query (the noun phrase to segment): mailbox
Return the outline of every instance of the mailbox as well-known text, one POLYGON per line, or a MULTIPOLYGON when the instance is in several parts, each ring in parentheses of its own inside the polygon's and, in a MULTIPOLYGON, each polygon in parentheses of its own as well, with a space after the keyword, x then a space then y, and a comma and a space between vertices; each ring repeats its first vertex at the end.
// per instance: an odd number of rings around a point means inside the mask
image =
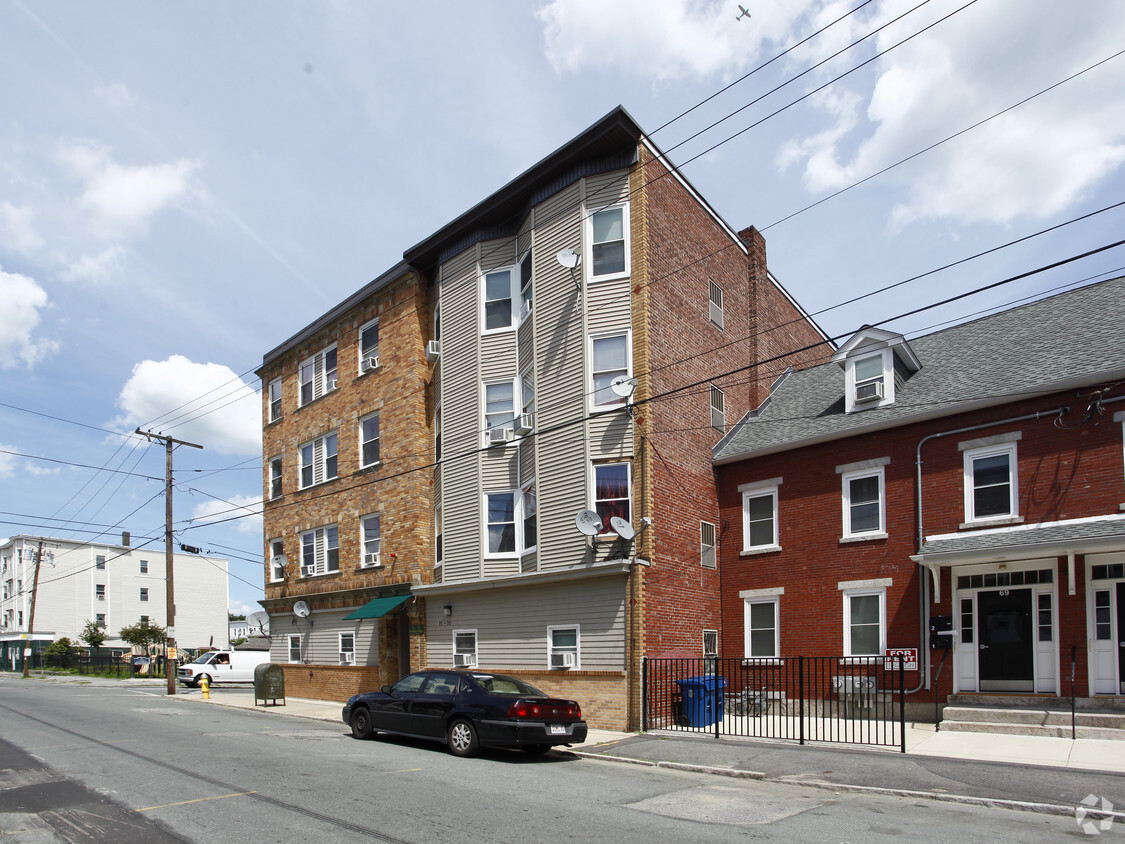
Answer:
POLYGON ((931 649, 951 649, 953 645, 953 617, 946 615, 931 616, 930 623, 930 639, 929 644, 931 649))
POLYGON ((280 705, 285 705, 284 672, 281 665, 268 663, 256 666, 254 673, 255 707, 261 699, 261 705, 277 705, 280 698, 280 705))

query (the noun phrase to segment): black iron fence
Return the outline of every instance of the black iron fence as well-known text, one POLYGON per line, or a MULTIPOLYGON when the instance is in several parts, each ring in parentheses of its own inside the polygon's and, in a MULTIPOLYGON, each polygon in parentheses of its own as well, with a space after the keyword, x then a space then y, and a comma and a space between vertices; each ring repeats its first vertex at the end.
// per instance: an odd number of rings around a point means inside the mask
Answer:
POLYGON ((800 743, 829 742, 897 747, 905 753, 905 695, 904 666, 900 661, 880 658, 802 657, 762 660, 735 658, 673 659, 643 659, 642 729, 647 730, 674 730, 707 734, 793 740, 800 743))
POLYGON ((101 655, 65 654, 41 654, 42 665, 36 665, 37 660, 33 660, 31 667, 61 670, 76 670, 81 675, 90 675, 123 677, 165 677, 164 658, 151 658, 126 654, 105 654, 101 655))

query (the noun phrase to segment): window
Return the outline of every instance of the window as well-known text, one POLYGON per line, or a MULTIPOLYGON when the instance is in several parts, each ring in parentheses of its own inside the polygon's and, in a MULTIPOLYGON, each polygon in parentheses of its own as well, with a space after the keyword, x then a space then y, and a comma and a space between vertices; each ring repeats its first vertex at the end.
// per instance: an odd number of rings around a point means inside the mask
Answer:
POLYGON ((435 410, 434 426, 435 436, 435 460, 441 461, 442 419, 441 408, 439 405, 435 410))
MULTIPOLYGON (((105 613, 98 613, 95 617, 95 623, 97 627, 103 628, 107 628, 107 617, 105 613)), ((22 626, 22 610, 20 616, 20 626, 22 626)))
POLYGON ((281 456, 270 459, 270 498, 273 499, 281 497, 283 493, 283 461, 281 456))
POLYGON ((778 619, 779 597, 763 598, 746 598, 744 603, 745 657, 753 659, 771 659, 779 657, 779 632, 778 619))
POLYGON ((285 578, 284 557, 284 549, 283 540, 279 539, 275 539, 270 542, 270 565, 271 579, 274 581, 280 581, 285 578))
POLYGON ((843 492, 843 537, 871 535, 885 536, 884 527, 884 511, 883 494, 884 474, 882 466, 875 470, 864 470, 842 474, 843 492))
POLYGON ((998 446, 964 451, 965 490, 965 521, 969 522, 1017 516, 1017 506, 1016 443, 1010 442, 998 446))
POLYGON ((301 650, 301 638, 300 634, 290 634, 288 637, 288 659, 289 663, 302 663, 301 650))
POLYGON ((628 263, 626 245, 626 210, 623 205, 594 212, 590 217, 592 253, 591 270, 591 277, 595 279, 615 277, 628 274, 628 263))
POLYGON ((106 586, 103 584, 95 584, 95 596, 96 600, 101 601, 106 601, 106 586))
POLYGON ((533 369, 529 368, 522 374, 520 379, 521 389, 521 412, 527 419, 520 422, 526 421, 529 427, 534 427, 535 397, 535 386, 534 373, 533 369))
POLYGON ((523 528, 521 554, 535 549, 537 542, 537 502, 534 481, 521 488, 521 512, 523 528))
POLYGON ((487 543, 486 556, 516 555, 516 494, 510 490, 506 492, 486 493, 486 521, 487 543))
POLYGON ((141 615, 140 620, 142 626, 148 626, 150 623, 150 617, 146 615, 141 615))
POLYGON ((592 405, 593 409, 618 407, 626 404, 626 398, 617 394, 610 387, 615 378, 629 376, 631 368, 629 342, 629 332, 625 333, 591 338, 592 405))
POLYGON ((770 550, 780 549, 778 523, 778 485, 780 478, 775 482, 763 482, 739 486, 742 496, 743 538, 743 552, 770 550))
POLYGON ((140 588, 139 593, 139 600, 142 602, 148 602, 149 598, 149 588, 140 588))
POLYGON ((358 346, 359 356, 359 367, 361 373, 369 370, 365 362, 372 358, 377 358, 379 354, 379 323, 377 319, 364 324, 360 329, 358 346))
POLYGON ((333 433, 300 446, 300 485, 302 489, 337 477, 337 435, 333 433))
POLYGON ((711 426, 715 429, 725 433, 726 425, 725 402, 725 395, 723 391, 714 385, 710 385, 711 426))
POLYGON ((299 406, 303 406, 320 397, 336 387, 338 374, 337 367, 337 351, 334 344, 325 350, 302 362, 299 367, 299 406))
POLYGON ((360 436, 361 466, 365 468, 380 465, 380 427, 378 414, 372 414, 359 420, 360 436))
POLYGON ((548 653, 548 667, 553 669, 574 668, 580 668, 580 628, 576 626, 547 627, 548 653))
POLYGON ((106 557, 103 555, 95 555, 95 570, 105 570, 106 566, 106 557))
POLYGON ((844 593, 844 640, 846 656, 882 656, 885 649, 885 590, 876 591, 849 591, 844 593))
POLYGON ((615 516, 630 522, 631 516, 630 485, 630 463, 600 464, 594 466, 594 507, 602 522, 604 533, 610 533, 610 519, 615 516))
POLYGON ((338 526, 332 525, 301 533, 302 553, 302 568, 301 573, 304 577, 335 572, 339 571, 338 544, 338 526))
POLYGON ((717 549, 716 530, 716 526, 712 523, 701 521, 700 526, 701 558, 701 565, 706 568, 716 568, 717 564, 716 547, 717 549))
POLYGON ((139 560, 139 572, 142 574, 147 574, 149 571, 149 564, 147 560, 139 560))
POLYGON ((1053 631, 1052 594, 1044 592, 1037 595, 1037 623, 1038 641, 1043 642, 1049 642, 1053 640, 1053 631))
POLYGON ((381 520, 377 513, 363 517, 361 521, 363 552, 361 566, 366 567, 380 566, 381 520))
POLYGON ((455 667, 476 668, 478 663, 477 646, 477 630, 454 630, 453 635, 453 654, 455 667))
POLYGON ((884 396, 884 369, 883 356, 879 354, 862 358, 856 360, 854 365, 855 381, 855 397, 857 401, 876 400, 884 396))
POLYGON ((723 290, 717 285, 713 281, 709 281, 709 318, 711 322, 721 329, 724 325, 723 290))
POLYGON ((269 409, 268 422, 273 422, 280 418, 282 409, 282 380, 278 378, 271 381, 268 386, 269 409))
POLYGON ((501 429, 514 430, 515 402, 515 382, 513 378, 502 381, 486 382, 484 386, 485 421, 486 434, 493 429, 501 429))
POLYGON ((443 523, 442 508, 440 505, 435 508, 435 568, 440 567, 443 561, 443 523))
POLYGON ((533 286, 532 275, 533 267, 531 251, 528 251, 520 264, 520 320, 525 319, 531 313, 533 294, 533 286))
MULTIPOLYGON (((886 346, 873 353, 870 352, 871 337, 863 337, 858 340, 854 337, 851 343, 863 341, 865 353, 850 353, 842 360, 845 371, 845 411, 851 413, 882 407, 893 403, 895 390, 894 368, 895 352, 886 346)), ((908 369, 917 369, 911 365, 908 369)))
POLYGON ((339 663, 342 665, 350 665, 355 663, 355 637, 353 632, 341 632, 338 634, 339 646, 339 663))
POLYGON ((485 333, 510 329, 516 320, 515 305, 517 298, 514 287, 517 276, 517 267, 505 267, 485 273, 484 282, 483 320, 485 333))

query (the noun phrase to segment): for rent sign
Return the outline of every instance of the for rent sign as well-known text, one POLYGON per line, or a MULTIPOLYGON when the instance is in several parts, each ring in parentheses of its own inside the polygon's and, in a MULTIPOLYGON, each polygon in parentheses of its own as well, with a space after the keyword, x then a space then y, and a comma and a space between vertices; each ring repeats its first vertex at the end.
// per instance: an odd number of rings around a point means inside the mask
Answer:
POLYGON ((888 668, 898 668, 897 662, 902 660, 904 670, 911 671, 918 671, 918 648, 888 648, 885 652, 888 668))

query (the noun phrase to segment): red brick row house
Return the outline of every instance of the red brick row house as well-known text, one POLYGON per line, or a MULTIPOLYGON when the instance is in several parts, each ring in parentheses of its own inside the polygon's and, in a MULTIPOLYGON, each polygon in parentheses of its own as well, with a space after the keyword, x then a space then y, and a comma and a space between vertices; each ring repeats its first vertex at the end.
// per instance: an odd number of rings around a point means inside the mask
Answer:
POLYGON ((1125 331, 1125 280, 1115 278, 909 340, 888 330, 866 327, 838 349, 831 362, 783 374, 762 404, 744 417, 715 449, 720 518, 730 526, 720 547, 724 656, 766 661, 797 655, 839 656, 839 662, 883 659, 889 649, 919 649, 918 669, 906 672, 907 701, 916 705, 955 693, 1070 696, 1072 663, 1077 697, 1125 695, 1125 331), (946 631, 932 638, 951 647, 930 648, 931 627, 946 631))

